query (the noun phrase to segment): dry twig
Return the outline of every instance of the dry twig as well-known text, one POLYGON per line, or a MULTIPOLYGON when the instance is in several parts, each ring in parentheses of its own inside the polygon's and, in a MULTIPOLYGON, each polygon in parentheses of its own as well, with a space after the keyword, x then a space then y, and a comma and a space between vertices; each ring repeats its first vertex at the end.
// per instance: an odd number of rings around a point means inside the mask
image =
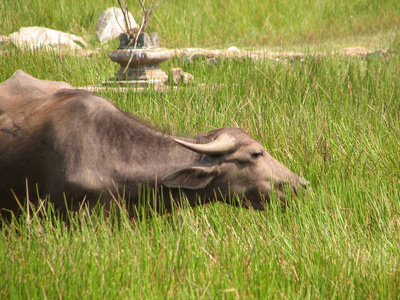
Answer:
POLYGON ((155 0, 151 0, 150 5, 146 8, 143 0, 138 0, 140 4, 141 8, 144 13, 143 24, 143 31, 145 31, 147 27, 147 25, 152 15, 159 5, 162 0, 158 0, 157 4, 153 7, 154 1, 155 0))
POLYGON ((130 19, 128 13, 128 6, 125 2, 124 0, 118 0, 118 3, 120 7, 123 14, 126 28, 126 34, 128 35, 132 34, 130 32, 131 28, 130 19))
MULTIPOLYGON (((124 18, 126 25, 127 30, 127 34, 131 39, 127 47, 128 49, 133 43, 133 48, 135 49, 137 45, 138 38, 141 33, 146 31, 147 26, 150 19, 153 14, 158 7, 162 0, 158 0, 158 1, 154 7, 154 0, 152 0, 147 8, 146 8, 145 4, 145 0, 138 0, 141 7, 141 9, 144 14, 141 24, 139 28, 136 32, 131 32, 129 16, 128 15, 128 6, 124 0, 118 0, 118 3, 123 13, 124 18)), ((134 56, 132 55, 124 71, 125 74, 134 56)))

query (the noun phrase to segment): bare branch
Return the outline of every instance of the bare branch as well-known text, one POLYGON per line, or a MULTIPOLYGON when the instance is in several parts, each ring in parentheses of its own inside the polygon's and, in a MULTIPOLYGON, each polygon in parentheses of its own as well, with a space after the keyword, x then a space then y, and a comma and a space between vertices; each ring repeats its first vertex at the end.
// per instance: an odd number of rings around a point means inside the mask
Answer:
POLYGON ((159 0, 155 7, 154 6, 153 12, 157 9, 162 0, 159 0))
MULTIPOLYGON (((134 33, 133 37, 131 32, 130 31, 130 22, 128 12, 128 4, 124 9, 124 4, 125 4, 124 0, 118 0, 119 5, 123 13, 125 22, 127 27, 127 35, 134 38, 130 40, 130 41, 127 47, 128 48, 133 44, 133 48, 135 49, 136 48, 138 39, 141 33, 146 31, 147 25, 151 17, 154 12, 158 7, 162 0, 158 0, 155 6, 153 8, 154 2, 154 0, 151 0, 151 1, 148 7, 146 8, 145 4, 145 0, 138 0, 139 3, 141 7, 141 9, 144 14, 141 24, 138 30, 134 33)), ((126 72, 133 58, 133 55, 132 55, 123 73, 127 73, 126 72)))
MULTIPOLYGON (((142 32, 146 31, 148 22, 149 22, 151 17, 160 4, 162 0, 158 0, 155 6, 154 5, 154 0, 151 0, 150 4, 146 8, 145 1, 146 0, 138 0, 139 3, 142 11, 144 14, 141 29, 136 35, 138 35, 142 32)), ((126 29, 128 35, 132 36, 131 30, 130 21, 128 13, 128 6, 125 1, 126 0, 117 0, 123 14, 126 26, 127 31, 126 29)))
MULTIPOLYGON (((131 40, 128 45, 127 48, 133 43, 135 43, 134 44, 133 48, 136 49, 137 43, 139 36, 142 31, 143 25, 143 20, 142 23, 137 33, 137 34, 134 39, 131 40)), ((125 69, 124 68, 123 74, 125 74, 128 69, 130 64, 133 59, 133 54, 132 54, 125 69)))
POLYGON ((118 3, 120 7, 123 14, 126 28, 126 33, 129 37, 130 35, 130 31, 131 27, 130 20, 128 12, 128 5, 123 2, 123 0, 118 0, 118 3), (124 4, 125 4, 125 8, 124 5, 124 4))
POLYGON ((142 0, 138 0, 140 5, 141 5, 141 8, 143 12, 146 12, 146 7, 144 6, 144 2, 142 0))
POLYGON ((159 5, 162 0, 158 0, 157 4, 153 8, 154 0, 151 0, 151 1, 148 7, 146 8, 144 4, 144 1, 140 0, 138 0, 142 8, 142 10, 144 13, 144 20, 143 31, 145 31, 147 27, 147 25, 152 15, 159 5))

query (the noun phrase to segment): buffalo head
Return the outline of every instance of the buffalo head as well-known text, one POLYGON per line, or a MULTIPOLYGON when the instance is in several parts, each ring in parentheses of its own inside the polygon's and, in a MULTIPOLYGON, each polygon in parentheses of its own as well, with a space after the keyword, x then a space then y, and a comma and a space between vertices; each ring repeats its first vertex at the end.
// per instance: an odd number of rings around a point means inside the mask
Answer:
POLYGON ((308 181, 293 172, 273 158, 263 147, 260 143, 251 138, 246 132, 238 128, 224 128, 211 131, 208 135, 198 140, 208 140, 208 143, 190 142, 175 138, 176 142, 193 151, 202 154, 201 159, 189 166, 170 173, 162 179, 162 184, 171 188, 179 188, 193 190, 206 190, 208 195, 213 192, 221 193, 217 196, 226 197, 230 195, 237 195, 244 198, 244 205, 250 205, 257 209, 264 209, 265 203, 269 201, 271 193, 276 193, 283 202, 285 201, 285 187, 290 187, 295 195, 299 189, 311 185, 308 181))

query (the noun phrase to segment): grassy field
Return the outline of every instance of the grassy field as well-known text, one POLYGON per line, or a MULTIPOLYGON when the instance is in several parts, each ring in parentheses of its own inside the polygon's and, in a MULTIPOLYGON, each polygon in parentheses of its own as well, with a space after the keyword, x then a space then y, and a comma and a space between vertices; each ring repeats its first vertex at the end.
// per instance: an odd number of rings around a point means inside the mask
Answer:
MULTIPOLYGON (((367 46, 394 50, 389 54, 359 57, 329 56, 311 56, 286 63, 273 61, 223 60, 213 67, 200 60, 190 64, 176 59, 163 63, 162 68, 180 67, 195 76, 195 83, 175 91, 138 93, 107 90, 100 92, 122 109, 134 113, 166 132, 192 135, 225 126, 240 126, 263 144, 275 158, 311 182, 313 193, 292 201, 284 211, 275 201, 265 212, 243 209, 220 203, 190 209, 185 208, 166 216, 158 216, 135 222, 122 215, 119 222, 86 212, 71 217, 69 228, 50 214, 42 219, 25 216, 0 229, 0 299, 80 299, 147 298, 194 299, 199 298, 326 299, 400 299, 400 90, 399 19, 400 6, 397 1, 334 1, 306 1, 301 5, 294 1, 257 2, 247 11, 240 8, 252 6, 247 1, 192 1, 164 2, 154 18, 152 28, 161 32, 166 47, 225 47, 230 45, 289 49, 301 47, 305 52, 314 47, 367 46)), ((4 81, 18 68, 45 80, 65 80, 77 87, 98 83, 112 76, 117 68, 107 57, 109 49, 102 45, 99 54, 87 57, 43 51, 23 52, 9 47, 0 56, 0 81, 4 81)), ((101 46, 95 41, 95 23, 98 13, 115 3, 100 0, 84 2, 77 8, 73 1, 13 1, 0 1, 1 34, 6 35, 22 26, 42 25, 83 35, 94 49, 101 46), (15 14, 6 14, 4 7, 13 10, 15 14)))
MULTIPOLYGON (((400 17, 400 6, 397 0, 338 0, 334 1, 314 0, 304 1, 282 0, 275 1, 251 0, 175 0, 171 1, 163 0, 150 21, 149 32, 156 31, 160 33, 162 45, 170 48, 183 47, 213 47, 226 48, 233 45, 242 48, 260 48, 289 49, 323 47, 339 48, 357 45, 372 48, 390 48, 399 47, 400 17)), ((21 27, 32 26, 43 26, 83 36, 94 47, 98 46, 95 33, 97 19, 100 13, 109 7, 118 5, 116 0, 80 1, 78 6, 76 0, 2 0, 0 4, 0 35, 8 35, 21 27)), ((141 20, 139 5, 137 0, 127 0, 131 11, 137 21, 141 20)))

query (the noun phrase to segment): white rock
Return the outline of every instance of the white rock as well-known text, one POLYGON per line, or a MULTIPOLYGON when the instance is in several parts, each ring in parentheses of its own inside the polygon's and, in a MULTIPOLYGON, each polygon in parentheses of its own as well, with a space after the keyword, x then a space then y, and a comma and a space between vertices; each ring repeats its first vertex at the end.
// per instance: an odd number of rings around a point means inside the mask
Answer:
POLYGON ((82 37, 77 36, 67 33, 43 27, 23 27, 17 32, 15 32, 9 35, 9 40, 19 48, 29 48, 34 49, 43 47, 48 49, 55 48, 60 48, 81 49, 82 46, 87 47, 86 43, 82 37))
MULTIPOLYGON (((116 38, 122 33, 127 32, 126 26, 126 22, 125 22, 123 13, 121 9, 116 7, 112 7, 101 13, 98 19, 97 24, 97 29, 96 33, 101 43, 104 43, 108 41, 116 38)), ((128 25, 130 26, 130 30, 139 28, 132 14, 128 11, 128 21, 129 19, 128 25)))
POLYGON ((227 51, 231 51, 234 52, 232 51, 236 52, 240 51, 237 47, 233 46, 229 47, 227 50, 227 51))

